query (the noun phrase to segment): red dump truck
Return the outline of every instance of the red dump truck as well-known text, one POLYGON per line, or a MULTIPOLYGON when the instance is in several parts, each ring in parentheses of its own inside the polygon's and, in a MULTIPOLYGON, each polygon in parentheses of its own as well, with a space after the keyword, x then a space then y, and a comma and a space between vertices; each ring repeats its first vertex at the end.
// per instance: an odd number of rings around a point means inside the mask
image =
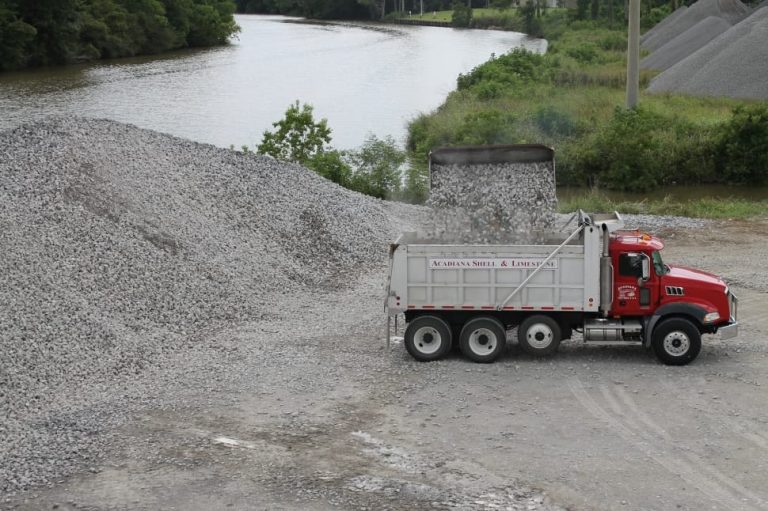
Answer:
POLYGON ((737 299, 720 277, 699 270, 667 264, 662 259, 663 242, 658 237, 634 230, 625 230, 620 214, 590 215, 580 211, 572 221, 573 231, 567 230, 554 243, 522 245, 491 245, 447 244, 406 233, 390 247, 390 273, 387 290, 388 340, 391 320, 403 313, 407 326, 404 335, 405 348, 416 360, 429 361, 441 358, 457 343, 464 356, 476 362, 493 362, 504 352, 508 330, 516 327, 519 344, 528 353, 542 356, 554 354, 563 339, 569 339, 574 331, 581 332, 584 343, 629 345, 634 344, 652 348, 659 360, 666 364, 683 365, 695 359, 701 350, 701 335, 718 333, 725 339, 737 336, 737 299))

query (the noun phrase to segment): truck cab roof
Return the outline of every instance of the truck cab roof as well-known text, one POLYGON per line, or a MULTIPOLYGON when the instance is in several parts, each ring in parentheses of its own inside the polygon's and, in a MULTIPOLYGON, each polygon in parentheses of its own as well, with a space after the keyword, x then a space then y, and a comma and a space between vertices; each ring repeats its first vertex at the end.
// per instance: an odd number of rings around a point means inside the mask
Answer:
POLYGON ((645 251, 649 249, 657 251, 664 249, 664 244, 662 240, 650 234, 637 230, 633 231, 617 231, 612 234, 610 242, 611 249, 616 249, 636 251, 645 251))

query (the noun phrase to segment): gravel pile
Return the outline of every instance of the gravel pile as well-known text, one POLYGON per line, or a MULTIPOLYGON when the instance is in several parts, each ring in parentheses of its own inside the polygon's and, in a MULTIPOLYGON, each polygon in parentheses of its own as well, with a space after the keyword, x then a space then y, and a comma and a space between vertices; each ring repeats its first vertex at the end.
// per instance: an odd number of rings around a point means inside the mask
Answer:
POLYGON ((663 46, 710 16, 719 17, 732 24, 737 23, 746 17, 751 13, 751 9, 738 0, 699 0, 683 13, 644 39, 641 44, 646 50, 657 50, 663 46))
POLYGON ((714 16, 710 16, 670 41, 650 55, 641 61, 641 68, 646 69, 654 69, 663 71, 700 49, 710 41, 729 29, 732 25, 724 19, 714 16))
POLYGON ((477 161, 470 151, 465 162, 460 161, 464 156, 457 153, 435 160, 434 153, 431 165, 431 185, 428 203, 434 210, 429 234, 444 241, 471 243, 532 242, 534 234, 552 228, 557 203, 556 194, 554 161, 498 161, 486 163, 487 158, 477 161))
POLYGON ((650 92, 673 92, 705 96, 721 96, 751 99, 768 99, 768 24, 768 9, 760 9, 746 19, 735 25, 697 51, 654 78, 648 88, 650 92))
POLYGON ((69 415, 66 403, 55 399, 59 390, 70 393, 129 374, 138 374, 168 357, 191 348, 204 333, 264 318, 282 296, 299 296, 311 289, 337 289, 351 277, 385 265, 388 243, 400 231, 390 210, 398 207, 341 188, 302 167, 187 141, 111 121, 57 118, 0 133, 0 318, 0 493, 46 480, 29 466, 49 465, 35 460, 41 451, 14 452, 16 446, 44 443, 28 425, 30 417, 45 423, 45 410, 54 405, 60 408, 56 421, 45 427, 65 439, 68 425, 80 422, 76 417, 92 413, 75 402, 69 415))

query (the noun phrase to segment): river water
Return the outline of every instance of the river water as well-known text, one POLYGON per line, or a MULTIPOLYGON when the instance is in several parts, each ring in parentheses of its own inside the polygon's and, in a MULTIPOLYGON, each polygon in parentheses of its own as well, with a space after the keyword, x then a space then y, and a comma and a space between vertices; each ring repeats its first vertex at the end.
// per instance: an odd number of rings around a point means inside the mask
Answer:
POLYGON ((236 18, 243 31, 230 46, 144 57, 0 74, 0 130, 52 114, 79 115, 112 119, 223 147, 258 144, 265 129, 282 117, 285 110, 295 99, 314 105, 317 117, 327 118, 336 148, 359 147, 368 133, 404 140, 407 121, 419 113, 435 109, 455 86, 457 76, 495 55, 520 46, 544 52, 547 42, 511 32, 471 30, 355 23, 337 24, 302 23, 296 19, 274 16, 241 15, 236 18))

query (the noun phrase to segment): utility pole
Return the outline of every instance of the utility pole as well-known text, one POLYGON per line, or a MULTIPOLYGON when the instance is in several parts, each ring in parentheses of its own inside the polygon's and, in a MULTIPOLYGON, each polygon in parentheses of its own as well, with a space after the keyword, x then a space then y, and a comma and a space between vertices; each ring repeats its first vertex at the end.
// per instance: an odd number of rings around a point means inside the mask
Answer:
POLYGON ((639 42, 640 20, 640 0, 629 0, 629 16, 628 39, 628 57, 627 80, 626 107, 633 110, 637 106, 639 91, 639 42))
POLYGON ((423 17, 423 11, 424 13, 423 4, 423 0, 420 0, 420 17, 423 17))

